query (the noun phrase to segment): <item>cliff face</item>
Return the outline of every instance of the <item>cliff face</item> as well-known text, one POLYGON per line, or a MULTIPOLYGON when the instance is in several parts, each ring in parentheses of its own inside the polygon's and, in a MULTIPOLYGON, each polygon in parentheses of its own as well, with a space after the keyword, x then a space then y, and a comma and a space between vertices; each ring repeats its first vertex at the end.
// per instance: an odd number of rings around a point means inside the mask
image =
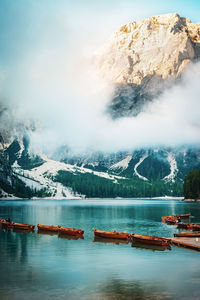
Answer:
POLYGON ((139 108, 146 100, 150 100, 161 92, 165 86, 169 86, 178 78, 179 78, 189 63, 200 58, 200 24, 194 24, 189 20, 185 18, 181 18, 178 14, 167 14, 129 23, 121 27, 105 45, 97 52, 96 59, 97 68, 104 77, 116 85, 115 93, 111 107, 115 112, 117 117, 121 110, 121 115, 130 113, 135 114, 139 113, 139 108))

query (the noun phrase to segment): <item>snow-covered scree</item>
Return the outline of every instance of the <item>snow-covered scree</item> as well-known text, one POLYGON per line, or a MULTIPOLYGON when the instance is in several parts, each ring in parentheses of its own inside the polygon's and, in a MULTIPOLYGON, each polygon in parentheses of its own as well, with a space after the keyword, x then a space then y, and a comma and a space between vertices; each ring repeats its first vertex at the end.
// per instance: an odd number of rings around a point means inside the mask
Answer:
POLYGON ((135 165, 134 170, 135 174, 141 179, 145 181, 147 181, 149 180, 145 177, 139 174, 137 170, 138 166, 148 157, 148 154, 145 154, 144 156, 140 158, 139 162, 135 165))
POLYGON ((116 183, 118 179, 124 179, 126 178, 115 175, 112 175, 105 172, 100 172, 91 170, 83 167, 79 167, 75 165, 66 164, 61 162, 55 161, 43 156, 42 158, 45 160, 44 164, 38 167, 31 170, 22 170, 20 166, 16 162, 13 166, 13 170, 18 177, 28 186, 32 189, 39 190, 43 188, 47 188, 49 192, 50 192, 52 196, 48 198, 65 199, 78 199, 84 197, 83 195, 74 194, 71 188, 68 188, 62 185, 61 183, 55 182, 50 178, 56 176, 57 172, 61 170, 67 171, 73 173, 91 173, 98 176, 111 180, 116 183))
POLYGON ((174 182, 175 180, 176 175, 178 171, 177 163, 175 158, 173 154, 169 152, 167 152, 168 154, 168 161, 170 165, 170 174, 164 177, 163 180, 165 180, 167 182, 171 181, 174 182))
POLYGON ((128 168, 129 162, 130 162, 132 158, 132 154, 128 154, 125 158, 117 163, 113 164, 110 168, 110 170, 115 170, 120 169, 121 172, 128 168))

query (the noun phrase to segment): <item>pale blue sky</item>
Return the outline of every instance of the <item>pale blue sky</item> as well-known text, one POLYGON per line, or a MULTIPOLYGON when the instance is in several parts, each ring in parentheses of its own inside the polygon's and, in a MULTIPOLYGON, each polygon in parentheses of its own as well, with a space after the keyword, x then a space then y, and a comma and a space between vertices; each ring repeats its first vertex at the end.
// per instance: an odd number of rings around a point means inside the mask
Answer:
MULTIPOLYGON (((169 1, 148 0, 61 0, 57 1, 53 0, 0 0, 0 66, 16 62, 26 55, 35 47, 41 45, 52 46, 52 44, 58 44, 63 42, 63 38, 68 38, 68 31, 73 31, 74 37, 82 31, 83 35, 89 34, 92 39, 92 35, 99 35, 99 39, 102 40, 108 36, 122 24, 133 20, 143 18, 154 15, 173 12, 177 12, 182 16, 189 18, 194 22, 200 22, 200 0, 194 0, 189 1, 179 0, 167 0, 169 1)), ((69 44, 72 42, 71 37, 68 42, 69 44)))

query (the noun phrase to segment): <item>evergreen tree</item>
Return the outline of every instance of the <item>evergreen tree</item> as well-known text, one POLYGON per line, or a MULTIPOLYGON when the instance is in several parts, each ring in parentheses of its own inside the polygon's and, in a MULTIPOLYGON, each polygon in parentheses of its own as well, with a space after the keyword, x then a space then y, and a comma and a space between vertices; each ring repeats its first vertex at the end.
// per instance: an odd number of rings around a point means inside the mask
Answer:
POLYGON ((185 179, 184 184, 184 197, 187 199, 196 199, 200 198, 200 169, 196 169, 198 170, 194 170, 189 173, 188 174, 185 179))

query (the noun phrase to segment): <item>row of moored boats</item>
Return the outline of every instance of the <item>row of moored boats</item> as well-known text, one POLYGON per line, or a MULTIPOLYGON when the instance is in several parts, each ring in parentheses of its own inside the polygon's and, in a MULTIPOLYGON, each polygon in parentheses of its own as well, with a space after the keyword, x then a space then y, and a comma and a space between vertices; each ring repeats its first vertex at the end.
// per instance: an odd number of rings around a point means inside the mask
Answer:
MULTIPOLYGON (((94 237, 100 239, 124 240, 131 241, 134 243, 141 243, 150 245, 163 246, 169 246, 171 243, 171 238, 153 236, 149 235, 144 235, 129 233, 126 231, 106 231, 93 229, 94 237)), ((184 232, 173 235, 179 237, 183 236, 188 237, 200 236, 200 225, 191 223, 182 223, 181 220, 190 217, 190 214, 183 214, 179 215, 167 216, 162 217, 162 221, 169 224, 177 225, 178 228, 185 228, 196 232, 184 232)), ((84 231, 80 229, 71 228, 65 227, 58 225, 49 225, 37 224, 37 228, 38 232, 46 232, 64 234, 62 235, 70 236, 83 237, 84 231)), ((12 222, 9 217, 8 219, 0 219, 0 223, 3 228, 8 229, 21 230, 30 231, 34 231, 36 225, 25 224, 12 222)))
POLYGON ((200 224, 196 224, 192 223, 181 222, 182 219, 189 219, 191 215, 189 214, 181 214, 179 215, 163 216, 161 221, 170 225, 176 225, 178 229, 183 229, 190 230, 190 232, 184 232, 176 233, 175 232, 174 237, 200 237, 200 224))
MULTIPOLYGON (((37 226, 38 232, 42 231, 49 232, 54 232, 61 233, 69 235, 78 236, 83 236, 84 232, 84 231, 80 229, 70 228, 65 227, 58 225, 49 225, 37 224, 37 226)), ((35 225, 26 224, 13 222, 8 218, 9 219, 0 219, 0 223, 3 228, 8 229, 13 229, 30 231, 34 231, 35 229, 35 225)))
MULTIPOLYGON (((155 245, 160 246, 169 246, 170 244, 170 240, 164 237, 147 236, 143 235, 129 233, 125 231, 106 231, 93 229, 94 237, 97 238, 117 240, 125 240, 135 242, 141 242, 145 244, 155 245)), ((50 225, 37 224, 38 233, 39 232, 50 232, 64 234, 70 236, 76 236, 83 237, 84 233, 84 231, 80 229, 70 228, 60 226, 50 225)), ((10 219, 0 219, 0 222, 3 228, 8 229, 13 229, 30 231, 34 231, 35 227, 34 225, 19 223, 12 222, 10 219)))

